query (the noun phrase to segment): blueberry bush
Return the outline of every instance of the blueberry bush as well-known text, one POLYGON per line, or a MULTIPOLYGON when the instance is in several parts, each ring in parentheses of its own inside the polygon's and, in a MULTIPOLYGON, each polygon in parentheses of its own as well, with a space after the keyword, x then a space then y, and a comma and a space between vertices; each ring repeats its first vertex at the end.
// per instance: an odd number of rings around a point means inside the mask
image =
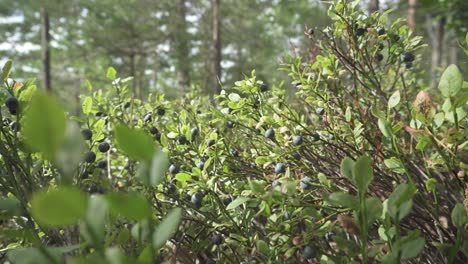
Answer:
POLYGON ((401 21, 389 22, 384 14, 365 15, 355 7, 358 3, 341 0, 330 6, 328 15, 335 22, 327 28, 305 28, 312 50, 308 57, 290 56, 281 63, 281 69, 289 74, 296 97, 287 98, 284 83, 277 84, 257 79, 254 71, 246 78, 223 90, 213 100, 194 89, 179 100, 166 101, 163 94, 153 93, 143 100, 134 98, 129 85, 130 78, 120 77, 111 66, 106 73, 110 86, 99 89, 86 82, 87 91, 81 95, 82 111, 79 115, 68 114, 55 98, 39 90, 32 79, 24 83, 13 81, 10 61, 2 69, 0 145, 0 238, 2 258, 15 263, 348 263, 465 263, 468 259, 468 199, 466 113, 468 84, 455 64, 446 68, 437 87, 428 87, 420 78, 417 50, 424 48, 421 38, 413 36, 401 21))

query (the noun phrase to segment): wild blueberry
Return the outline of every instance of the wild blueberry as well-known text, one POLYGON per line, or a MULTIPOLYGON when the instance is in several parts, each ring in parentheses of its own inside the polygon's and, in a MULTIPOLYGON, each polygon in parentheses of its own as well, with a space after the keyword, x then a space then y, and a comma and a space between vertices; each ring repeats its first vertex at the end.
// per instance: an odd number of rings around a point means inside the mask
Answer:
POLYGON ((380 62, 381 61, 382 61, 384 57, 383 56, 382 54, 378 53, 375 58, 376 58, 376 60, 380 62))
POLYGON ((197 136, 199 131, 198 130, 197 128, 193 128, 192 127, 191 132, 192 139, 196 137, 197 136))
POLYGON ((175 192, 176 188, 176 186, 172 183, 170 183, 164 187, 164 193, 166 194, 170 194, 175 192))
POLYGON ((130 102, 126 102, 123 107, 125 108, 123 109, 126 109, 130 107, 131 105, 131 103, 130 102))
POLYGON ((265 133, 265 138, 272 139, 274 139, 275 135, 275 132, 273 128, 269 128, 265 133))
POLYGON ((365 34, 364 33, 367 31, 363 28, 360 27, 356 29, 356 34, 357 36, 361 36, 365 34))
POLYGON ((152 126, 149 131, 150 131, 150 133, 154 135, 159 133, 158 129, 156 127, 152 126))
POLYGON ((203 198, 203 194, 201 192, 197 192, 193 194, 192 193, 191 199, 191 203, 195 205, 195 206, 199 208, 200 206, 201 208, 203 198))
POLYGON ((19 102, 17 98, 13 96, 9 96, 6 100, 5 102, 5 106, 11 111, 17 111, 19 107, 19 102))
POLYGON ((315 132, 312 136, 312 141, 315 142, 319 140, 320 140, 320 135, 316 133, 315 132))
POLYGON ((316 113, 319 115, 323 115, 325 112, 324 108, 320 107, 316 108, 316 113))
POLYGON ((234 127, 234 123, 231 121, 227 121, 226 123, 226 127, 230 129, 232 129, 234 127))
POLYGON ((165 114, 165 109, 161 107, 157 109, 157 115, 162 116, 165 114))
POLYGON ((203 170, 205 165, 206 164, 202 161, 200 161, 197 165, 197 167, 201 170, 203 170))
POLYGON ((294 152, 292 155, 293 158, 297 160, 300 160, 301 158, 301 154, 298 152, 294 152))
POLYGON ((98 168, 103 169, 107 168, 107 161, 105 160, 99 160, 96 165, 98 168))
POLYGON ((304 190, 310 189, 311 185, 310 184, 311 179, 308 177, 303 178, 300 182, 300 188, 304 190))
POLYGON ((385 32, 385 28, 381 27, 380 26, 377 30, 378 35, 382 35, 385 34, 386 30, 385 32))
POLYGON ((98 150, 103 153, 107 152, 110 148, 110 146, 108 142, 103 142, 98 145, 98 150))
POLYGON ((180 170, 179 166, 175 164, 171 164, 169 167, 169 172, 173 175, 177 174, 180 170))
POLYGON ((235 157, 238 157, 239 156, 239 152, 235 149, 232 149, 231 151, 231 155, 235 157))
POLYGON ((409 52, 403 52, 401 56, 401 60, 404 62, 409 63, 413 61, 414 61, 415 57, 413 53, 409 52))
POLYGON ((267 90, 269 89, 268 85, 267 85, 264 83, 263 82, 260 86, 260 91, 263 92, 269 91, 267 90))
POLYGON ((19 131, 20 129, 20 124, 18 122, 14 121, 13 121, 10 123, 9 124, 10 131, 11 130, 15 132, 19 131))
POLYGON ((218 263, 214 260, 210 258, 208 258, 205 263, 208 264, 215 264, 218 263))
POLYGON ((93 134, 91 130, 86 128, 82 130, 81 133, 84 139, 87 140, 91 140, 93 134))
POLYGON ((86 153, 85 157, 85 161, 88 163, 93 163, 96 159, 96 154, 94 152, 90 151, 86 153))
POLYGON ((152 119, 152 113, 150 112, 146 114, 143 118, 144 123, 147 123, 151 121, 152 119))
POLYGON ((214 145, 215 144, 215 140, 213 139, 208 139, 206 142, 207 146, 210 147, 214 145))
POLYGON ((178 142, 178 143, 182 145, 184 144, 188 144, 188 141, 185 135, 181 135, 180 137, 179 135, 178 142))
POLYGON ((286 166, 282 163, 277 163, 275 167, 275 173, 277 174, 284 173, 286 170, 286 166))
POLYGON ((294 136, 292 141, 294 145, 299 145, 303 143, 303 140, 301 136, 294 136))
POLYGON ((314 29, 313 28, 309 28, 307 31, 308 36, 309 35, 313 35, 314 33, 314 29))
POLYGON ((311 259, 315 257, 316 256, 316 252, 315 251, 312 247, 308 246, 307 245, 304 249, 303 254, 304 258, 307 259, 311 259))
POLYGON ((228 196, 224 197, 222 201, 225 206, 229 205, 232 201, 233 200, 231 196, 228 196))
POLYGON ((211 236, 211 240, 212 244, 217 245, 218 245, 222 244, 223 240, 223 238, 221 234, 214 234, 211 236))
POLYGON ((93 184, 94 185, 91 185, 88 187, 87 192, 91 194, 97 193, 99 191, 97 186, 93 184))

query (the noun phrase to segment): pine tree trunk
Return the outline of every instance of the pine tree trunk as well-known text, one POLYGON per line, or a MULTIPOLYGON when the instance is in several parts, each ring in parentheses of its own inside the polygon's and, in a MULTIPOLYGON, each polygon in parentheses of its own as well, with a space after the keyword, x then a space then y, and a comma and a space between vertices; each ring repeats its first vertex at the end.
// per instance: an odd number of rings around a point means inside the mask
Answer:
POLYGON ((379 11, 379 0, 370 0, 369 3, 368 9, 369 15, 370 15, 375 12, 379 11))
POLYGON ((417 0, 408 0, 408 14, 407 23, 410 29, 414 32, 416 31, 416 16, 417 4, 417 0))
POLYGON ((186 11, 186 0, 177 0, 176 6, 177 16, 176 31, 175 29, 177 51, 176 51, 178 62, 178 82, 182 93, 185 94, 187 90, 190 86, 190 71, 189 48, 189 41, 187 38, 188 34, 187 34, 186 11))
POLYGON ((212 8, 212 77, 211 75, 212 80, 211 82, 212 88, 217 95, 221 92, 221 87, 219 81, 221 78, 221 50, 220 27, 220 0, 211 0, 212 8))
POLYGON ((41 8, 40 13, 41 11, 41 39, 42 59, 43 89, 46 89, 49 93, 52 89, 51 86, 50 51, 50 45, 49 22, 49 18, 47 10, 45 8, 41 8))
POLYGON ((437 20, 435 26, 436 27, 432 26, 432 21, 434 18, 429 15, 427 18, 429 22, 428 31, 430 35, 432 49, 431 52, 431 87, 437 87, 438 69, 442 64, 444 45, 443 46, 444 40, 445 31, 446 17, 442 17, 437 20))

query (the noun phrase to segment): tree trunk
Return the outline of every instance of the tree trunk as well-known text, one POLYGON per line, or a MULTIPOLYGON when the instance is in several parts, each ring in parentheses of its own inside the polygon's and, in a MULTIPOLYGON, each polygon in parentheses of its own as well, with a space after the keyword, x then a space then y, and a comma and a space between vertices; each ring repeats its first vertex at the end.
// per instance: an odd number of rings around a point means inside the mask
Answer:
POLYGON ((369 15, 370 15, 375 12, 378 12, 379 10, 379 0, 370 0, 369 3, 368 9, 369 15))
POLYGON ((189 41, 187 32, 186 13, 186 0, 177 0, 176 6, 177 16, 176 28, 175 32, 177 51, 176 49, 178 68, 178 83, 181 89, 182 94, 185 94, 187 90, 190 86, 190 66, 191 66, 189 58, 189 41))
POLYGON ((49 18, 48 13, 46 9, 42 7, 40 11, 41 11, 41 39, 42 59, 42 63, 43 85, 43 89, 45 89, 49 92, 52 90, 51 85, 51 80, 50 57, 50 45, 49 22, 49 18))
POLYGON ((416 30, 416 14, 417 4, 417 0, 408 0, 408 14, 407 23, 409 27, 412 30, 413 34, 416 30))
POLYGON ((428 14, 427 19, 428 23, 428 27, 427 29, 430 37, 432 49, 431 50, 431 86, 435 88, 437 86, 438 72, 437 72, 442 63, 443 53, 444 47, 443 47, 445 31, 446 17, 441 17, 436 20, 435 27, 433 24, 434 17, 428 14))
POLYGON ((219 81, 221 78, 221 50, 220 27, 220 0, 211 0, 212 8, 212 77, 211 75, 212 80, 211 84, 214 91, 218 95, 221 91, 221 87, 219 81))

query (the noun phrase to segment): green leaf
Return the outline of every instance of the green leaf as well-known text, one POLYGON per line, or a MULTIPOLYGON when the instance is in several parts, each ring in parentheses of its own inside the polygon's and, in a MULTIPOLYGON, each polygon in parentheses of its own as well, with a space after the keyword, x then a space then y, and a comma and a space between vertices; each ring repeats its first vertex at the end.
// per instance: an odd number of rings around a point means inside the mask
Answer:
POLYGON ((427 180, 425 186, 426 184, 426 189, 430 192, 434 192, 436 189, 437 180, 435 178, 431 178, 427 180))
POLYGON ((462 203, 457 203, 452 211, 451 216, 451 217, 453 224, 459 228, 463 227, 464 225, 468 223, 468 215, 462 203))
POLYGON ((227 206, 226 210, 231 210, 236 208, 241 205, 250 200, 248 197, 238 197, 227 206))
POLYGON ((352 172, 355 164, 355 160, 354 162, 351 158, 345 158, 342 160, 341 167, 341 174, 347 178, 353 181, 354 181, 352 172))
POLYGON ((4 197, 6 198, 0 197, 0 219, 6 219, 14 215, 18 215, 19 212, 20 214, 20 203, 17 198, 11 197, 4 197))
POLYGON ((374 221, 381 217, 383 208, 382 202, 376 197, 371 197, 366 199, 366 204, 368 225, 372 224, 374 221))
POLYGON ((44 93, 39 91, 35 93, 30 105, 26 110, 24 117, 22 120, 23 132, 26 142, 34 149, 42 152, 46 159, 54 159, 56 152, 63 142, 65 135, 65 128, 66 124, 65 113, 63 109, 54 98, 44 93))
POLYGON ((412 259, 416 257, 421 253, 424 248, 425 244, 425 242, 424 238, 418 238, 405 243, 400 247, 402 247, 401 254, 401 260, 407 260, 412 259))
POLYGON ((106 73, 107 78, 109 78, 111 80, 115 80, 116 78, 116 73, 117 73, 115 69, 113 67, 109 67, 107 70, 107 75, 106 73))
POLYGON ((140 129, 133 129, 126 126, 122 124, 118 124, 114 129, 114 133, 117 144, 122 151, 130 158, 136 160, 151 160, 153 156, 155 150, 154 143, 151 137, 144 131, 140 129))
POLYGON ((92 112, 93 102, 92 97, 88 96, 86 96, 82 104, 82 109, 84 114, 87 115, 92 112))
POLYGON ((79 126, 74 122, 68 122, 66 126, 65 135, 63 143, 57 151, 55 158, 55 165, 60 169, 61 175, 60 179, 62 183, 71 183, 76 172, 77 168, 83 159, 83 155, 87 146, 81 134, 79 126))
POLYGON ((152 160, 150 174, 150 185, 155 186, 164 179, 165 172, 168 170, 169 161, 166 154, 162 151, 157 151, 154 155, 152 160))
POLYGON ((152 214, 151 208, 146 198, 142 194, 136 193, 108 193, 106 197, 110 207, 111 212, 116 215, 120 215, 123 217, 130 219, 137 220, 137 221, 148 217, 152 214))
POLYGON ((387 200, 387 212, 394 220, 398 214, 400 220, 408 213, 412 206, 412 198, 416 190, 413 185, 403 184, 399 184, 387 200), (404 207, 401 210, 400 207, 404 207))
POLYGON ((60 188, 52 190, 48 192, 42 192, 34 193, 31 202, 31 208, 33 217, 40 223, 45 226, 62 226, 75 224, 85 215, 88 203, 88 197, 77 188, 69 187, 60 187, 60 188))
POLYGON ((90 242, 95 245, 102 245, 102 237, 104 236, 106 219, 108 211, 108 205, 106 199, 102 196, 98 195, 94 195, 90 197, 85 220, 86 220, 87 225, 82 225, 80 230, 82 235, 90 242))
POLYGON ((441 113, 437 113, 434 117, 434 120, 433 120, 436 127, 437 128, 439 128, 443 123, 445 119, 445 114, 443 112, 439 112, 441 113))
POLYGON ((353 196, 349 194, 342 192, 335 192, 331 194, 330 194, 326 200, 326 201, 332 205, 336 206, 340 206, 344 207, 349 208, 356 211, 359 209, 359 202, 356 197, 353 196))
POLYGON ((463 83, 463 77, 460 71, 456 65, 452 64, 447 67, 447 68, 442 75, 438 87, 444 97, 454 97, 459 92, 462 87, 463 83))
POLYGON ((380 130, 385 137, 390 138, 392 135, 392 130, 390 124, 386 120, 378 118, 378 126, 380 130))
POLYGON ((174 235, 177 230, 181 220, 182 216, 182 208, 176 208, 167 214, 167 215, 158 226, 153 234, 153 243, 156 249, 161 248, 166 242, 169 239, 174 235))
POLYGON ((269 256, 270 251, 269 246, 265 241, 261 240, 257 240, 256 243, 256 248, 259 252, 265 256, 269 256))
POLYGON ((387 165, 385 166, 394 172, 400 174, 405 173, 405 169, 403 164, 398 158, 392 157, 392 158, 384 160, 384 164, 387 165))
POLYGON ((45 249, 48 253, 48 254, 52 259, 49 258, 42 253, 39 249, 35 248, 19 248, 21 249, 16 249, 8 252, 8 256, 9 260, 13 263, 30 264, 41 264, 58 263, 62 263, 63 259, 58 252, 53 252, 49 249, 45 249))
POLYGON ((357 160, 353 169, 353 177, 355 180, 356 185, 361 195, 365 194, 369 185, 373 179, 372 161, 371 160, 368 156, 364 156, 357 160))
POLYGON ((389 98, 388 104, 388 108, 391 109, 398 105, 400 101, 400 93, 401 92, 397 91, 389 98))
POLYGON ((175 177, 177 181, 181 182, 185 182, 191 179, 191 175, 186 173, 178 173, 175 177))
POLYGON ((11 74, 12 62, 11 60, 8 60, 4 65, 2 69, 3 82, 4 81, 6 81, 8 79, 10 74, 11 74))

